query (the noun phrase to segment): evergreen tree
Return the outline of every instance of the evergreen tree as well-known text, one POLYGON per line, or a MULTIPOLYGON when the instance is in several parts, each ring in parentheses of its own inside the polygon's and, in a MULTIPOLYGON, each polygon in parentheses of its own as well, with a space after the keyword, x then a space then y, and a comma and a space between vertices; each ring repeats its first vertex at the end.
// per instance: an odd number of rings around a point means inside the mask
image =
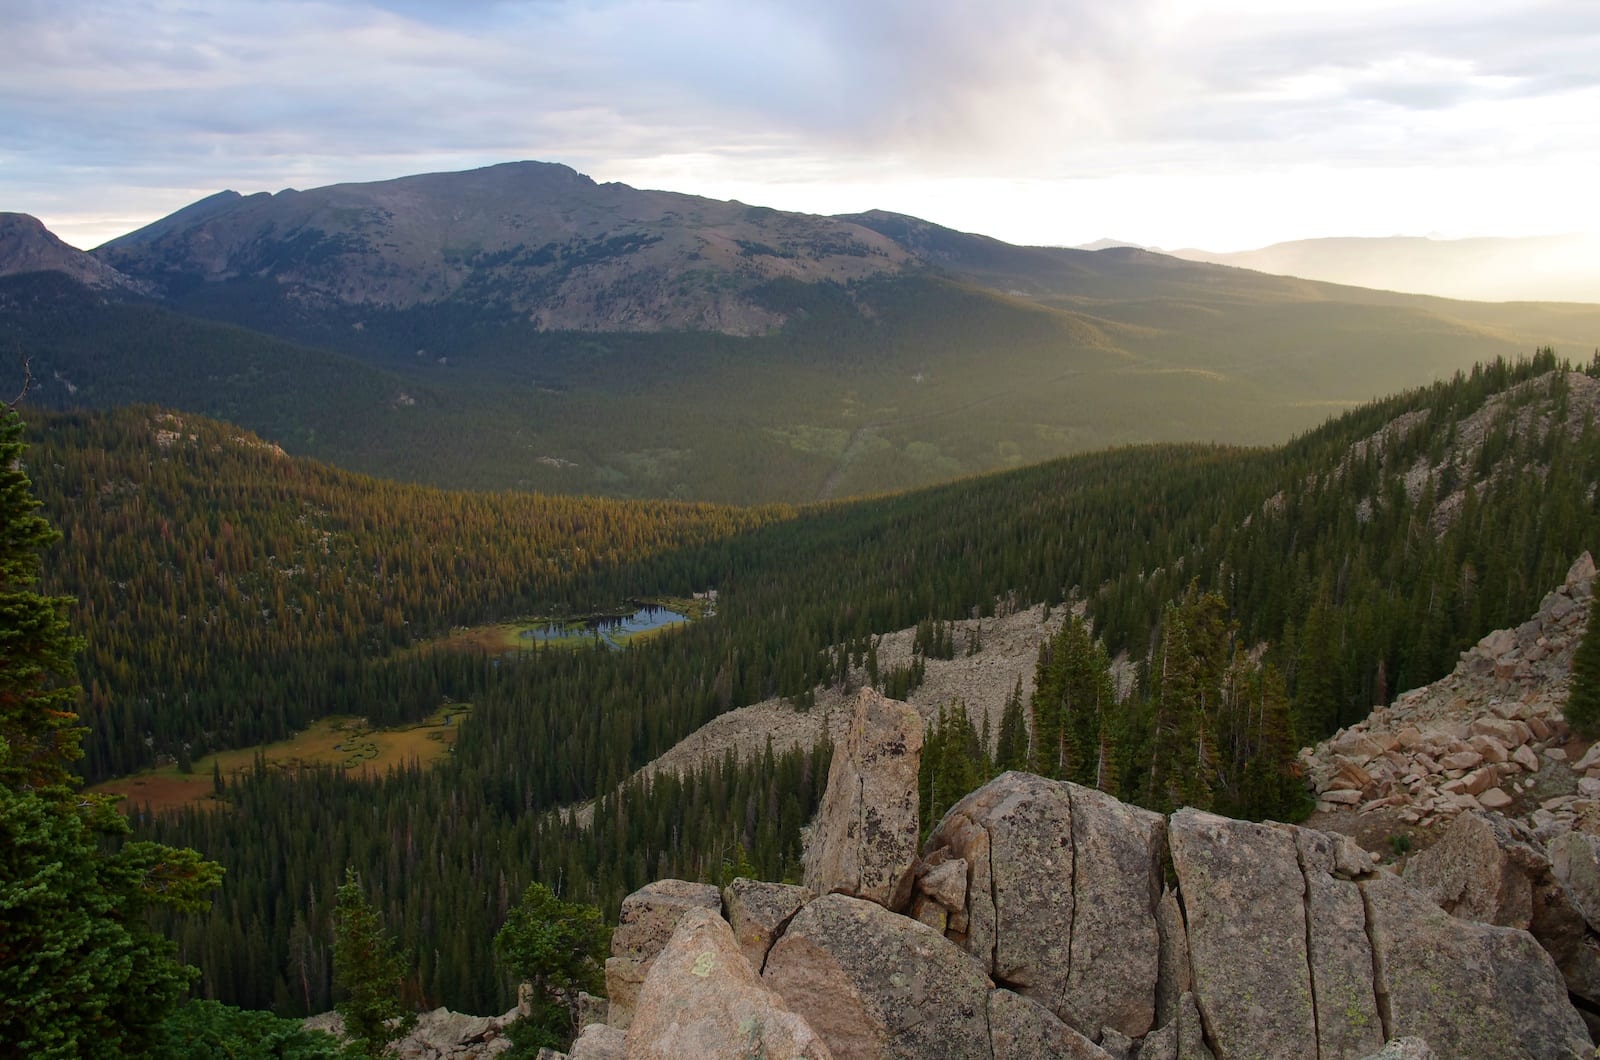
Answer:
POLYGON ((1600 623, 1596 623, 1597 611, 1595 597, 1591 599, 1586 630, 1573 658, 1570 688, 1564 715, 1572 729, 1588 740, 1600 736, 1600 623))
POLYGON ((221 870, 194 853, 146 842, 121 843, 129 828, 110 798, 81 794, 69 767, 81 754, 72 659, 78 646, 62 615, 63 601, 38 595, 39 550, 53 539, 53 531, 38 515, 22 460, 21 423, 9 412, 0 427, 0 911, 0 1046, 9 1055, 52 1057, 147 1055, 159 1040, 161 1023, 176 1004, 193 972, 173 959, 174 945, 149 929, 145 912, 156 904, 187 911, 205 906, 203 895, 220 881, 221 870))
POLYGON ((416 1022, 416 1014, 401 1001, 406 970, 376 910, 370 905, 355 869, 347 868, 344 883, 338 888, 333 962, 334 984, 345 997, 335 1005, 344 1022, 346 1034, 360 1044, 369 1057, 380 1058, 389 1043, 405 1036, 416 1022))
POLYGON ((1001 718, 995 760, 997 772, 1026 769, 1028 762, 1028 738, 1022 691, 1022 680, 1020 674, 1013 689, 1007 700, 1001 718))
MULTIPOLYGON (((529 1014, 512 1025, 511 1035, 520 1055, 534 1056, 542 1046, 564 1052, 577 1034, 579 992, 604 993, 604 963, 609 950, 611 930, 603 921, 600 911, 592 906, 564 901, 543 884, 534 883, 529 886, 494 939, 502 964, 520 981, 529 985, 529 1014)), ((740 846, 738 859, 745 858, 740 846)))

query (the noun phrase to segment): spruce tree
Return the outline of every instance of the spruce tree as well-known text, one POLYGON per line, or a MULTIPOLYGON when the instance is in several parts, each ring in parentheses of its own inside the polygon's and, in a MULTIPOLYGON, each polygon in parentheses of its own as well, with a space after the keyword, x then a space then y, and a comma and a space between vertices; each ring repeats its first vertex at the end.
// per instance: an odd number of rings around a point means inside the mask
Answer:
POLYGON ((405 1036, 416 1022, 416 1014, 404 1005, 401 996, 406 970, 376 910, 372 907, 353 868, 347 868, 344 883, 338 888, 333 966, 335 988, 345 995, 335 1006, 344 1022, 346 1035, 357 1041, 369 1057, 380 1058, 389 1043, 405 1036))
POLYGON ((1597 629, 1595 601, 1591 598, 1586 630, 1573 658, 1569 695, 1565 710, 1566 719, 1573 730, 1587 740, 1600 736, 1600 628, 1597 629))

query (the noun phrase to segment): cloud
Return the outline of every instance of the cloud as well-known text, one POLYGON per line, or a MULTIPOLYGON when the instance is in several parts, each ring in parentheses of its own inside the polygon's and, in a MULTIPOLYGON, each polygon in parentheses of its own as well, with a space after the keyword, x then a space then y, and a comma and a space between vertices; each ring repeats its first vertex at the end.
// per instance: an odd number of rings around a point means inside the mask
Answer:
POLYGON ((750 187, 1011 179, 1042 182, 1190 173, 1266 172, 1345 164, 1381 170, 1504 162, 1549 166, 1587 164, 1600 154, 1600 66, 1600 7, 1587 0, 1519 4, 1428 0, 1014 0, 1002 6, 965 0, 767 0, 544 0, 537 2, 398 0, 209 0, 0 0, 10 59, 0 75, 0 204, 106 226, 123 214, 156 215, 224 185, 247 191, 460 167, 524 157, 564 161, 603 179, 750 187))

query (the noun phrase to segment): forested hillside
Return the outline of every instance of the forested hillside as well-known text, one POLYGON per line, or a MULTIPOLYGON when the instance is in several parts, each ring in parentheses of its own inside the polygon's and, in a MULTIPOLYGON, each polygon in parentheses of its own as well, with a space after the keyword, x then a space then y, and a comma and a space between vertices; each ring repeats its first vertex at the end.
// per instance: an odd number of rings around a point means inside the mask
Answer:
MULTIPOLYGON (((505 585, 527 555, 495 544, 498 527, 537 518, 527 499, 396 493, 399 531, 323 495, 321 504, 349 522, 330 523, 270 475, 245 492, 266 528, 311 525, 304 549, 332 534, 327 561, 350 586, 383 595, 348 632, 330 616, 330 645, 349 632, 358 650, 331 679, 375 695, 413 687, 475 704, 450 759, 371 782, 331 772, 285 776, 265 771, 226 788, 223 807, 145 823, 163 839, 194 845, 229 867, 228 881, 210 917, 177 926, 184 953, 203 967, 208 994, 295 1012, 326 1007, 328 902, 345 864, 358 868, 416 961, 416 1000, 483 1012, 507 1007, 511 983, 488 957, 487 941, 514 897, 534 878, 614 910, 622 894, 659 875, 714 876, 743 858, 768 877, 793 871, 797 825, 809 813, 825 763, 795 754, 627 788, 603 799, 587 832, 549 811, 610 792, 634 770, 717 713, 776 693, 798 697, 862 664, 876 633, 1017 604, 1081 600, 1107 655, 1167 650, 1180 632, 1194 645, 1186 685, 1148 677, 1130 699, 1095 716, 1034 710, 1029 763, 1080 777, 1110 762, 1104 786, 1153 805, 1176 799, 1267 806, 1293 793, 1280 777, 1236 777, 1237 709, 1272 710, 1282 747, 1317 738, 1387 696, 1445 673, 1462 646, 1527 614, 1599 530, 1600 435, 1594 427, 1598 365, 1567 375, 1547 352, 1516 366, 1500 363, 1358 410, 1278 450, 1175 447, 1121 449, 916 493, 766 518, 714 509, 667 509, 688 516, 639 542, 652 553, 505 585), (437 628, 473 611, 718 588, 719 616, 621 652, 548 652, 496 658, 366 650, 391 645, 386 607, 423 607, 399 619, 437 628), (389 578, 402 568, 460 580, 447 615, 389 578), (1253 654, 1232 708, 1212 697, 1240 648, 1253 654), (478 546, 427 560, 434 531, 478 546), (1192 776, 1182 756, 1196 738, 1217 752, 1192 776), (383 545, 334 547, 359 528, 376 532, 383 545)), ((185 508, 184 494, 226 496, 211 462, 238 448, 263 471, 278 465, 358 491, 394 489, 293 463, 211 426, 206 443, 166 450, 172 495, 158 504, 121 502, 117 538, 134 551, 162 547, 162 520, 185 508)), ((46 564, 55 590, 79 594, 89 643, 112 634, 120 648, 86 659, 83 678, 116 704, 119 657, 152 629, 154 600, 133 608, 114 577, 95 580, 101 561, 73 560, 75 534, 46 564)), ((87 441, 114 424, 134 435, 161 429, 148 411, 72 420, 29 456, 54 519, 69 519, 67 498, 115 496, 118 476, 81 477, 110 458, 87 441)), ((263 530, 258 551, 232 554, 233 519, 221 516, 188 529, 201 565, 187 615, 260 590, 260 557, 291 555, 263 530)), ((241 673, 278 627, 293 629, 303 616, 254 596, 214 633, 241 673)), ((125 731, 91 741, 138 761, 140 734, 125 731)), ((293 638, 259 670, 293 667, 293 638)), ((167 671, 175 689, 196 679, 176 661, 167 671)))
MULTIPOLYGON (((357 713, 381 725, 421 718, 481 663, 452 653, 406 651, 457 626, 534 613, 562 615, 615 606, 637 591, 625 568, 661 551, 703 543, 786 516, 785 510, 531 495, 451 492, 375 480, 293 457, 236 427, 136 406, 103 414, 31 416, 28 465, 51 520, 64 535, 46 562, 49 584, 79 599, 78 627, 89 636, 85 658, 86 774, 92 780, 125 773, 157 759, 276 740, 326 714, 357 713)), ((697 588, 679 578, 676 592, 697 588)))

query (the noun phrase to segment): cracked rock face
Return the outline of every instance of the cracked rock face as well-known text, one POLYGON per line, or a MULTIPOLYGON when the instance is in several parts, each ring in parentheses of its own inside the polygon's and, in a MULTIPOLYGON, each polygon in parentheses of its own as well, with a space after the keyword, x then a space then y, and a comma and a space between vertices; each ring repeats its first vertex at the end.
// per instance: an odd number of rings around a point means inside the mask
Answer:
POLYGON ((794 919, 768 955, 763 980, 824 1039, 837 1059, 895 1057, 985 1057, 990 1056, 988 1003, 993 984, 960 948, 926 925, 889 912, 877 904, 834 893, 808 904, 794 919))
MULTIPOLYGON (((1523 828, 1476 812, 1457 819, 1455 838, 1413 861, 1424 889, 1382 871, 1347 838, 1287 825, 1248 823, 1187 808, 1165 818, 1074 785, 1014 771, 995 779, 957 804, 936 827, 915 866, 901 859, 916 834, 915 777, 920 740, 907 739, 880 755, 896 706, 864 696, 845 768, 834 771, 817 837, 834 846, 824 857, 808 851, 807 870, 843 866, 837 879, 893 881, 883 893, 916 890, 911 916, 838 892, 808 902, 805 890, 742 881, 729 889, 727 918, 750 927, 758 955, 773 934, 760 981, 835 1057, 1067 1057, 1154 1060, 1253 1060, 1264 1057, 1361 1060, 1425 1042, 1442 1057, 1593 1057, 1585 1026, 1567 994, 1600 995, 1600 954, 1546 857, 1523 828), (912 814, 875 816, 875 830, 862 827, 875 805, 861 793, 905 790, 912 814), (1495 917, 1508 927, 1459 919, 1469 913, 1495 917)), ((716 915, 714 890, 705 910, 682 911, 693 884, 656 884, 628 900, 616 943, 623 962, 655 958, 666 921, 722 939, 743 970, 754 971, 716 915)), ((679 1003, 659 1032, 636 1025, 627 1042, 627 1055, 650 1055, 651 1043, 727 1006, 734 991, 713 990, 694 1004, 679 1003)), ((1592 848, 1571 840, 1559 847, 1565 877, 1600 876, 1592 848)), ((708 1055, 744 1057, 741 1018, 708 1055)))
POLYGON ((1161 892, 1161 853, 1166 833, 1162 816, 1128 806, 1094 790, 1015 771, 995 779, 953 807, 928 839, 926 861, 944 858, 964 861, 971 867, 967 890, 966 932, 950 932, 997 981, 1039 1003, 1082 1034, 1098 1038, 1106 1027, 1133 1039, 1144 1035, 1154 1024, 1160 949, 1156 912, 1161 892))
POLYGON ((1470 922, 1451 917, 1422 894, 1392 876, 1381 874, 1360 884, 1366 902, 1368 926, 1384 991, 1380 998, 1386 1010, 1384 1022, 1389 1035, 1421 1037, 1444 1055, 1553 1058, 1592 1057, 1594 1048, 1550 956, 1524 931, 1470 922))
POLYGON ((895 911, 903 910, 910 900, 920 823, 917 774, 924 735, 923 721, 914 708, 867 688, 857 695, 848 735, 832 760, 826 791, 804 857, 804 885, 816 894, 840 893, 869 900, 895 911))
POLYGON ((1308 947, 1304 880, 1293 835, 1285 829, 1233 820, 1193 810, 1181 810, 1170 818, 1170 846, 1185 910, 1196 1000, 1219 1060, 1250 1056, 1316 1057, 1318 1049, 1308 947))

